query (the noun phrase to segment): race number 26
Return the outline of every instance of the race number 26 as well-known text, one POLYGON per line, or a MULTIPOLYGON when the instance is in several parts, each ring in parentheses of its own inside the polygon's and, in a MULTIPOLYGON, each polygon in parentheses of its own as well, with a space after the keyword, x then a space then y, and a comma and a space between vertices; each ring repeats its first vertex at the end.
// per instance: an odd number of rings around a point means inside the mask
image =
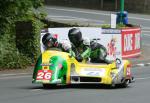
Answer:
POLYGON ((51 70, 38 70, 37 77, 36 79, 39 80, 51 80, 52 72, 51 70))

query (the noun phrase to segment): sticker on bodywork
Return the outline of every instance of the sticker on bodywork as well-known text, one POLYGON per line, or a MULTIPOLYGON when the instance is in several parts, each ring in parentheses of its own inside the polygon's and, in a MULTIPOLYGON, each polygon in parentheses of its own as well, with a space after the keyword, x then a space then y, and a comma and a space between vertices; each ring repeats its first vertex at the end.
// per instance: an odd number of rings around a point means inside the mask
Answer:
POLYGON ((92 76, 104 76, 106 71, 105 69, 91 68, 84 68, 86 69, 81 69, 81 73, 80 71, 81 75, 92 76))
POLYGON ((38 70, 37 75, 36 81, 37 80, 51 80, 52 75, 52 71, 50 70, 38 70))

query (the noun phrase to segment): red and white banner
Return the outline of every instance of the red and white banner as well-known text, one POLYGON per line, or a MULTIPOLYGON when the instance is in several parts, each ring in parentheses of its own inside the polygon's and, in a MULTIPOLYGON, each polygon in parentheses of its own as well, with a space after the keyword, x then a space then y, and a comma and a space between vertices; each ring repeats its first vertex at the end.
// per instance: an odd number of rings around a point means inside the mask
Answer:
POLYGON ((140 55, 141 53, 141 29, 139 28, 125 28, 127 29, 123 29, 121 30, 122 38, 122 57, 125 58, 135 57, 140 55))

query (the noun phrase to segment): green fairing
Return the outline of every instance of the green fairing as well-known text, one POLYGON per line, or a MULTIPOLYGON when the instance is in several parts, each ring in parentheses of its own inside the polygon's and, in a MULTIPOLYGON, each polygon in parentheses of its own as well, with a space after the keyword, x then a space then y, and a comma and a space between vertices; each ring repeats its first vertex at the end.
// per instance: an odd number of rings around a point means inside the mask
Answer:
MULTIPOLYGON (((64 84, 66 83, 66 78, 67 68, 67 64, 66 60, 59 56, 55 56, 51 57, 49 61, 50 65, 49 67, 51 71, 52 69, 52 76, 50 82, 51 83, 57 83, 55 82, 59 79, 61 79, 61 83, 64 84)), ((34 69, 33 80, 32 82, 36 82, 36 79, 38 70, 42 70, 42 65, 41 67, 42 61, 42 55, 39 57, 34 69)))
POLYGON ((66 82, 66 78, 67 68, 67 64, 66 59, 65 61, 62 57, 58 56, 54 56, 50 58, 50 62, 51 66, 50 64, 50 70, 54 71, 52 72, 52 76, 51 83, 55 83, 55 81, 58 81, 56 80, 61 79, 63 84, 67 83, 66 82))
POLYGON ((37 74, 37 71, 42 69, 41 62, 42 64, 42 55, 40 55, 37 61, 34 69, 33 76, 34 81, 32 82, 35 82, 37 74))

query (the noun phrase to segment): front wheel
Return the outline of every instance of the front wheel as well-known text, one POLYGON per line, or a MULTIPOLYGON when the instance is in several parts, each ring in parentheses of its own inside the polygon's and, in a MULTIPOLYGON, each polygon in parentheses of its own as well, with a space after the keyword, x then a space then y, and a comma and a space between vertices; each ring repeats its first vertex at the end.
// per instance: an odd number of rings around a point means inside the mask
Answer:
POLYGON ((43 88, 48 89, 54 88, 58 85, 54 84, 43 84, 43 88))

